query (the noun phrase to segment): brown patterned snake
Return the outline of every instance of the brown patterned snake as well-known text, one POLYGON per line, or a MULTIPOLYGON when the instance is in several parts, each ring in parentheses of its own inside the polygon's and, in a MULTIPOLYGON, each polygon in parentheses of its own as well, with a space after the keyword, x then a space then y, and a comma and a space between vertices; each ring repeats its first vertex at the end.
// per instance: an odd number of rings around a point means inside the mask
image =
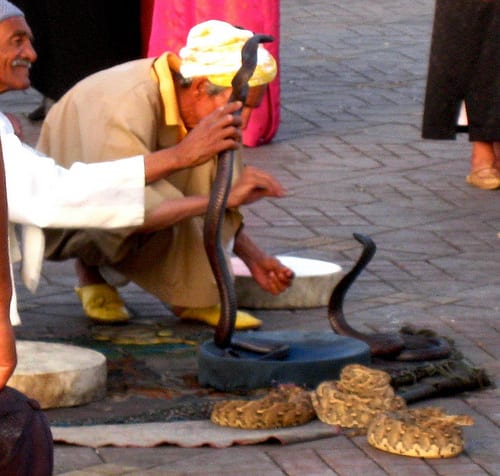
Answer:
POLYGON ((388 373, 356 364, 350 364, 343 368, 339 380, 322 382, 314 391, 309 392, 295 385, 283 385, 271 391, 263 398, 251 400, 230 400, 218 402, 214 407, 211 416, 211 421, 222 426, 251 429, 278 428, 305 424, 316 416, 325 423, 355 429, 359 432, 366 433, 369 444, 381 450, 402 455, 429 458, 444 458, 458 455, 464 448, 464 442, 460 426, 473 424, 472 417, 460 415, 448 415, 439 408, 427 408, 408 409, 404 400, 395 394, 390 384, 391 377, 388 373))
POLYGON ((386 372, 368 368, 358 364, 352 364, 342 368, 339 381, 324 381, 310 394, 314 408, 319 419, 328 424, 337 425, 347 428, 355 428, 359 430, 365 430, 375 415, 381 411, 402 409, 406 407, 405 401, 400 397, 395 395, 394 391, 390 384, 391 377, 386 372))
POLYGON ((438 408, 423 407, 392 412, 382 412, 375 416, 367 430, 367 439, 369 444, 379 449, 392 453, 408 456, 428 458, 446 458, 453 457, 461 453, 465 447, 461 427, 473 425, 473 419, 466 415, 448 415, 438 408))
POLYGON ((211 421, 219 425, 247 429, 268 429, 302 425, 315 418, 315 412, 312 406, 309 392, 297 385, 280 385, 259 399, 251 400, 231 400, 218 402, 214 407, 211 416, 211 421))

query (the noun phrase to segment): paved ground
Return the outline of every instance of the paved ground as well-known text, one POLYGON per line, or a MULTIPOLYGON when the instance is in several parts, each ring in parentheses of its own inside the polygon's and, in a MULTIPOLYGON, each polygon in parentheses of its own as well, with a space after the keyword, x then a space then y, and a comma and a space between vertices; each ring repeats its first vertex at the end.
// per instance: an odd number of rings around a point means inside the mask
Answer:
MULTIPOLYGON (((473 364, 484 367, 497 383, 500 376, 499 357, 500 267, 497 261, 500 251, 499 192, 483 192, 465 184, 470 148, 464 136, 455 142, 421 141, 420 126, 433 7, 432 0, 388 0, 343 2, 336 0, 288 0, 282 3, 281 45, 282 125, 273 145, 247 151, 248 161, 273 171, 289 189, 289 197, 249 206, 246 225, 255 239, 270 251, 335 261, 348 269, 360 250, 351 233, 369 233, 379 246, 375 259, 348 296, 347 311, 353 325, 366 329, 396 329, 408 322, 433 329, 455 339, 460 349, 473 364)), ((465 429, 466 452, 452 460, 421 460, 393 456, 371 449, 362 437, 338 437, 288 446, 264 445, 216 450, 207 448, 187 449, 166 446, 151 449, 83 448, 60 445, 56 446, 56 474, 87 475, 107 474, 162 475, 186 474, 299 475, 500 475, 498 448, 500 418, 498 390, 492 389, 432 402, 451 411, 473 415, 476 425, 465 429)), ((36 315, 47 315, 55 306, 78 321, 84 319, 71 290, 74 283, 69 264, 45 267, 45 279, 39 294, 33 298, 20 288, 24 332, 36 324, 36 315)), ((267 329, 328 329, 324 308, 307 311, 259 311, 267 329)), ((34 108, 38 97, 30 93, 3 96, 2 110, 25 112, 34 108)), ((146 313, 159 304, 133 290, 135 313, 146 313)), ((36 128, 26 123, 29 140, 36 136, 36 128)))

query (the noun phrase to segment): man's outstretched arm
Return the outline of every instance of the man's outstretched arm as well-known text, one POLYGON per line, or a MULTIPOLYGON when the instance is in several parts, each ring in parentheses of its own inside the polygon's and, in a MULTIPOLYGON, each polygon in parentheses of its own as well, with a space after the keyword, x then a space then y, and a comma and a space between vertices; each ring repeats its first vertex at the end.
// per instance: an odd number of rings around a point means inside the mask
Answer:
POLYGON ((277 295, 286 290, 292 283, 294 276, 293 271, 282 264, 279 260, 272 256, 267 255, 264 251, 259 248, 243 230, 240 230, 235 239, 235 244, 233 249, 236 255, 242 259, 250 270, 253 277, 260 287, 272 294, 277 295))

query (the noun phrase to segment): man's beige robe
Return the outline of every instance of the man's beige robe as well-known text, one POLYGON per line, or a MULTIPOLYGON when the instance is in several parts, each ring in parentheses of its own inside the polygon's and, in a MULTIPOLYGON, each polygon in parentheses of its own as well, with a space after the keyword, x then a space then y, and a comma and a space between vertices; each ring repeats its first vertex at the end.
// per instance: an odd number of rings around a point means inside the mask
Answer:
MULTIPOLYGON (((52 107, 43 125, 37 148, 67 167, 72 161, 93 162, 111 160, 124 156, 143 154, 174 145, 183 138, 186 132, 179 114, 173 83, 169 68, 165 68, 167 57, 171 67, 175 68, 176 57, 165 55, 158 60, 144 59, 130 62, 97 73, 80 82, 52 107)), ((218 290, 207 259, 203 243, 203 217, 195 217, 159 232, 133 236, 131 229, 110 230, 46 230, 46 258, 56 260, 79 257, 87 264, 110 267, 163 301, 173 305, 187 307, 202 307, 215 304, 218 300, 218 290)), ((145 188, 146 210, 167 199, 174 200, 184 196, 209 194, 215 174, 216 159, 205 164, 176 173, 145 188)), ((222 235, 223 241, 227 246, 241 224, 241 215, 232 210, 226 214, 222 235)), ((242 163, 239 159, 235 162, 235 171, 239 171, 242 163)))

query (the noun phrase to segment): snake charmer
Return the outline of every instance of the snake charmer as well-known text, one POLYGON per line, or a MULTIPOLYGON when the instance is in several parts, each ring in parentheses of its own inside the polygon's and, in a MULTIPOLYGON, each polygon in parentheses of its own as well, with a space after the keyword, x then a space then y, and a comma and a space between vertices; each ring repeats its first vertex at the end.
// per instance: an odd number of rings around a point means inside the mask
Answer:
MULTIPOLYGON (((194 26, 188 34, 186 45, 177 53, 165 52, 161 57, 136 60, 96 73, 77 84, 52 107, 44 122, 37 148, 68 167, 67 157, 86 163, 110 160, 123 156, 145 154, 160 148, 175 147, 183 154, 204 154, 212 137, 205 137, 186 148, 182 145, 203 123, 206 116, 226 104, 231 94, 231 80, 241 65, 241 47, 253 33, 214 19, 194 26)), ((46 259, 53 260, 75 258, 79 285, 76 290, 87 316, 98 322, 125 321, 130 317, 116 288, 120 283, 131 281, 169 305, 180 319, 199 320, 215 327, 219 321, 218 290, 203 247, 203 220, 216 169, 216 155, 202 164, 177 171, 145 188, 146 210, 167 201, 171 210, 172 220, 168 226, 138 233, 132 229, 112 230, 46 230, 46 259)), ((289 287, 293 279, 293 272, 259 248, 243 229, 243 215, 230 195, 221 236, 228 253, 233 252, 246 263, 258 285, 276 295, 289 287)), ((235 162, 233 184, 243 183, 246 203, 265 197, 281 197, 286 193, 279 182, 264 170, 244 165, 240 155, 235 162)), ((244 128, 252 109, 258 104, 268 83, 276 76, 277 62, 264 47, 259 46, 257 67, 249 82, 250 91, 241 113, 241 128, 244 128)), ((250 314, 237 311, 235 329, 259 328, 262 322, 250 314)), ((233 199, 237 192, 232 186, 233 199)))

